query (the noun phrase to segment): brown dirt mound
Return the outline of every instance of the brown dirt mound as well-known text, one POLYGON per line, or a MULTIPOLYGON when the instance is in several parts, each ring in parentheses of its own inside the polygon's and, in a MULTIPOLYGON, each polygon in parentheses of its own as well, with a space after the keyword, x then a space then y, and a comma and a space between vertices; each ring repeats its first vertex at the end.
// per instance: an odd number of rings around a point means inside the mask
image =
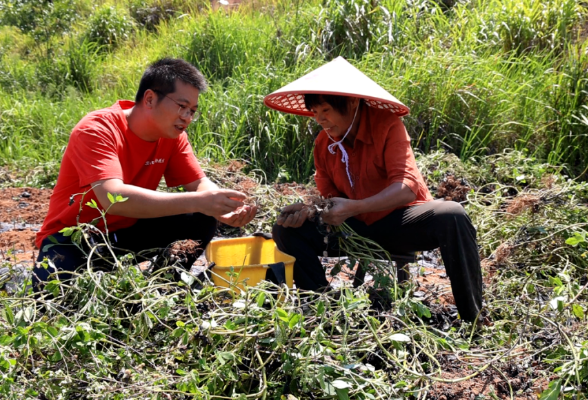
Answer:
POLYGON ((34 230, 26 228, 28 229, 17 230, 13 230, 5 232, 0 233, 0 249, 9 250, 15 250, 32 251, 35 247, 35 237, 36 233, 34 230))

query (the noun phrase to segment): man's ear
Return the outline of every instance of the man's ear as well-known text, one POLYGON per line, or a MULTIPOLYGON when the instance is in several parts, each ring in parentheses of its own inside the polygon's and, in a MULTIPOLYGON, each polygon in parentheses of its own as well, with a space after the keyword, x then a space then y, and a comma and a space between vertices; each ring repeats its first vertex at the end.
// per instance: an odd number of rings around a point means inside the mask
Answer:
POLYGON ((143 99, 142 101, 143 105, 149 109, 153 109, 157 102, 158 98, 156 94, 153 90, 149 89, 147 89, 144 93, 143 99))

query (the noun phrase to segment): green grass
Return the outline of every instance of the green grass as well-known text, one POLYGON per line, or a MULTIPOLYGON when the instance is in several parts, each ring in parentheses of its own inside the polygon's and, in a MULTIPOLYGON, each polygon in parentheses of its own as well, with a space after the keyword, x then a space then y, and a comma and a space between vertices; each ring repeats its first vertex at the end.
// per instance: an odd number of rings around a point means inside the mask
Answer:
MULTIPOLYGON (((74 21, 59 33, 33 41, 34 30, 7 27, 17 17, 0 19, 6 26, 0 30, 0 127, 2 164, 11 165, 26 158, 58 162, 69 131, 84 112, 113 103, 118 98, 132 98, 142 72, 148 63, 162 56, 181 56, 195 63, 211 81, 210 91, 202 96, 205 111, 204 118, 188 130, 200 156, 220 161, 232 158, 248 159, 252 167, 265 170, 269 180, 281 177, 307 182, 312 172, 311 144, 307 120, 281 115, 262 106, 263 96, 338 55, 342 55, 412 108, 405 121, 416 147, 426 152, 438 149, 450 150, 464 160, 471 156, 497 153, 507 148, 526 149, 540 158, 555 164, 566 164, 571 175, 579 175, 585 170, 586 116, 588 56, 585 35, 586 10, 581 3, 569 0, 534 1, 528 0, 460 1, 450 7, 433 1, 376 1, 352 0, 250 2, 238 12, 212 12, 204 3, 187 9, 170 0, 161 12, 161 2, 137 1, 91 8, 84 0, 76 0, 74 21), (160 20, 156 26, 148 24, 149 11, 160 20), (115 12, 117 17, 105 18, 100 15, 115 12)), ((16 2, 2 0, 0 7, 16 2)))

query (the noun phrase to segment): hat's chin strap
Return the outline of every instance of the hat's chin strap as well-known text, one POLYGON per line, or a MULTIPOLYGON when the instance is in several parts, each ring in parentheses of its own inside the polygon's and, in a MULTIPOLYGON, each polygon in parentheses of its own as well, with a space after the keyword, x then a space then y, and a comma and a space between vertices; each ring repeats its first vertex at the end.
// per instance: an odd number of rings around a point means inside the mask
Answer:
POLYGON ((358 103, 352 122, 343 137, 340 141, 335 141, 329 134, 326 130, 328 136, 333 143, 328 146, 328 149, 331 154, 336 154, 336 146, 340 149, 342 153, 342 157, 341 161, 345 163, 346 168, 346 172, 352 189, 354 185, 349 171, 349 157, 347 152, 342 144, 346 137, 349 133, 353 125, 357 115, 359 109, 359 105, 358 103))

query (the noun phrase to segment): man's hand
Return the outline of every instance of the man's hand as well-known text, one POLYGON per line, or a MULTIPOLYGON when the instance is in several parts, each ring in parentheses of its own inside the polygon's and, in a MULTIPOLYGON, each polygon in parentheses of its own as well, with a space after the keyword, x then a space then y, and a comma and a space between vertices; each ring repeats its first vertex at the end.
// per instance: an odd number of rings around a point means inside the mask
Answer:
POLYGON ((322 213, 322 221, 330 225, 338 226, 345 222, 345 220, 358 214, 357 209, 357 201, 338 197, 330 199, 333 205, 326 211, 322 213))
POLYGON ((277 224, 287 228, 297 228, 303 225, 308 218, 310 211, 309 207, 304 205, 303 203, 297 203, 287 206, 282 209, 280 214, 277 219, 277 224))
MULTIPOLYGON (((201 212, 206 215, 213 217, 220 220, 221 217, 230 213, 234 213, 244 205, 242 201, 246 198, 246 195, 238 191, 227 189, 218 189, 214 190, 210 190, 199 192, 195 192, 201 201, 201 212)), ((249 213, 250 209, 246 211, 249 213)))
POLYGON ((250 206, 246 205, 241 207, 236 210, 224 215, 217 217, 217 220, 227 225, 234 227, 241 227, 247 224, 255 217, 257 210, 257 206, 250 206))

